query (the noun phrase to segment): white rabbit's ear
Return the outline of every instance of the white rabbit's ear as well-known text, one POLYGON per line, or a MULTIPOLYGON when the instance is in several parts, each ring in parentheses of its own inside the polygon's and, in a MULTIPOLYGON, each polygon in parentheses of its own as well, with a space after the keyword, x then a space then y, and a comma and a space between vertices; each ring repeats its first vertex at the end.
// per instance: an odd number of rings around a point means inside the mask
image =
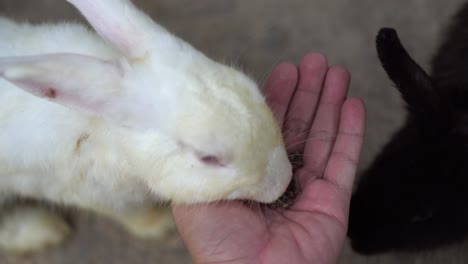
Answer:
POLYGON ((107 111, 106 109, 122 88, 121 87, 122 71, 118 64, 108 61, 86 56, 69 54, 55 54, 51 55, 23 57, 0 58, 0 77, 9 81, 26 91, 36 96, 46 98, 50 100, 69 107, 100 115, 107 111))
POLYGON ((150 50, 149 46, 151 43, 151 36, 156 33, 168 35, 167 31, 152 21, 147 15, 140 11, 128 0, 66 0, 77 8, 99 34, 127 57, 127 58, 136 59, 144 57, 150 50))

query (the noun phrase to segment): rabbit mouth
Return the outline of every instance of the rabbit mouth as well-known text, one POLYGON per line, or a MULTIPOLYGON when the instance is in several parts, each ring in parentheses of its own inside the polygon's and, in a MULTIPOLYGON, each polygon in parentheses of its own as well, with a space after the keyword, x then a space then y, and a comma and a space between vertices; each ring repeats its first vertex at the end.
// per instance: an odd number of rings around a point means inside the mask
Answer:
MULTIPOLYGON (((290 182, 285 192, 275 201, 271 203, 266 204, 266 206, 272 209, 288 209, 292 207, 297 198, 301 192, 300 187, 294 177, 293 177, 290 182)), ((302 155, 300 154, 294 154, 288 155, 289 160, 292 164, 293 176, 296 170, 302 167, 303 165, 302 155)))
POLYGON ((265 205, 268 207, 272 209, 288 209, 292 207, 293 206, 296 199, 299 195, 300 191, 299 187, 295 178, 292 178, 292 179, 285 192, 275 201, 265 205))

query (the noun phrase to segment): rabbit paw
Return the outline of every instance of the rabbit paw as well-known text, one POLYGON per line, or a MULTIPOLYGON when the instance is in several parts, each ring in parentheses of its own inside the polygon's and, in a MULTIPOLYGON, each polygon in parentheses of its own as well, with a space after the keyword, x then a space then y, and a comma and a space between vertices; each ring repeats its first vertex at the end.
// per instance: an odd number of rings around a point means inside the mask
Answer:
POLYGON ((45 208, 39 207, 19 207, 2 213, 0 220, 0 247, 9 252, 17 254, 23 254, 42 250, 47 247, 59 244, 70 234, 70 227, 60 215, 45 208))
POLYGON ((118 221, 122 223, 127 230, 134 235, 140 238, 149 239, 162 239, 167 237, 171 233, 175 230, 175 224, 173 220, 170 208, 156 207, 152 207, 150 208, 129 213, 124 216, 119 216, 118 221))

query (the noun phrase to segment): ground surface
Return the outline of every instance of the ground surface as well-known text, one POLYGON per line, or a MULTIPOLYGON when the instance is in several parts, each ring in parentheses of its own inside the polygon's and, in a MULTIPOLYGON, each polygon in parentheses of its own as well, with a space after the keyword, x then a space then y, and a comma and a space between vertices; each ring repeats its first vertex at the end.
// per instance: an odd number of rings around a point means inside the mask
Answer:
MULTIPOLYGON (((327 54, 331 64, 341 64, 349 68, 353 76, 351 95, 359 95, 366 101, 368 112, 368 128, 361 167, 365 167, 389 136, 401 123, 403 113, 402 104, 397 93, 392 89, 377 60, 374 47, 374 35, 381 26, 396 27, 411 54, 426 68, 431 55, 438 42, 441 31, 451 15, 463 1, 459 0, 434 1, 430 0, 381 1, 369 0, 287 0, 206 0, 202 1, 184 0, 133 0, 172 31, 181 36, 212 57, 228 62, 235 61, 261 82, 275 64, 284 60, 298 61, 308 51, 319 51, 327 54)), ((162 243, 138 240, 126 234, 116 225, 99 217, 80 213, 74 218, 77 233, 62 247, 37 255, 18 258, 0 255, 0 263, 54 264, 111 263, 115 264, 128 263, 142 264, 151 263, 188 263, 189 259, 182 245, 176 236, 162 243)), ((82 18, 63 0, 0 0, 0 13, 8 16, 35 21, 77 20, 82 18)), ((361 263, 383 264, 388 263, 468 263, 468 244, 425 254, 410 255, 392 254, 369 258, 358 257, 346 247, 341 264, 361 263)))

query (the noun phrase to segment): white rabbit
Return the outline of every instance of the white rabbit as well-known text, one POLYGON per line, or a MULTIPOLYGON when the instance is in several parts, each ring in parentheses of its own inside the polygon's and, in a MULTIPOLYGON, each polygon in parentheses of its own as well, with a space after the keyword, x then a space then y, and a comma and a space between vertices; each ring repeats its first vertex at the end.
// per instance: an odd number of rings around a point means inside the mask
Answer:
MULTIPOLYGON (((159 237, 172 227, 169 209, 158 208, 157 204, 167 200, 173 203, 194 203, 230 199, 245 199, 268 203, 278 198, 285 190, 292 177, 292 172, 279 129, 256 84, 242 73, 211 60, 180 39, 171 34, 133 6, 129 0, 68 0, 84 15, 99 35, 78 24, 69 23, 32 25, 0 18, 0 196, 8 199, 14 197, 44 200, 56 204, 88 209, 116 219, 136 235, 159 237)), ((54 212, 41 207, 27 206, 3 212, 0 228, 0 246, 10 251, 23 252, 36 250, 61 242, 68 233, 68 225, 54 212)))

